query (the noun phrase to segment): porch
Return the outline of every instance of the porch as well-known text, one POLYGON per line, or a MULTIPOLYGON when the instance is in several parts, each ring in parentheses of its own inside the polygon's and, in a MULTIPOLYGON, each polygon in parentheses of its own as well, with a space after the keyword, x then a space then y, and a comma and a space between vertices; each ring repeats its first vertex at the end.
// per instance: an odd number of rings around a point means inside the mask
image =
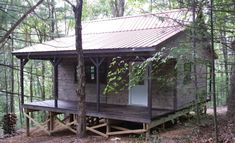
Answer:
MULTIPOLYGON (((148 107, 140 106, 126 105, 100 104, 99 112, 96 107, 97 103, 90 103, 90 102, 86 104, 87 126, 87 130, 94 133, 107 138, 107 137, 111 135, 115 135, 135 133, 149 133, 150 129, 157 125, 151 125, 156 121, 161 121, 158 119, 163 119, 167 117, 171 114, 175 113, 175 111, 171 110, 152 108, 151 111, 152 115, 150 116, 148 107), (121 125, 126 122, 130 122, 137 123, 138 127, 135 129, 126 128, 121 125), (105 132, 99 129, 102 128, 106 128, 105 132), (120 124, 116 124, 117 121, 120 124)), ((59 100, 57 102, 57 106, 55 106, 55 100, 48 100, 44 101, 40 101, 22 104, 24 110, 24 114, 26 117, 26 127, 27 135, 30 136, 30 121, 34 123, 38 127, 49 135, 54 132, 61 128, 70 130, 76 134, 75 126, 73 125, 77 125, 77 119, 76 121, 78 110, 79 110, 77 105, 79 103, 75 101, 71 101, 59 100), (35 119, 31 118, 30 113, 36 112, 38 111, 46 111, 47 115, 47 119, 42 123, 37 122, 35 119), (62 120, 56 116, 60 114, 64 114, 65 115, 62 120)), ((159 125, 159 123, 156 124, 159 125)))
MULTIPOLYGON (((174 112, 175 111, 164 109, 162 109, 152 108, 152 116, 150 116, 148 111, 148 107, 141 106, 125 105, 104 104, 100 104, 100 109, 98 112, 96 107, 96 103, 86 103, 86 112, 87 116, 102 118, 118 120, 135 122, 140 123, 150 123, 151 121, 152 120, 174 112)), ((23 107, 25 110, 34 111, 44 111, 60 113, 73 114, 77 114, 78 110, 77 106, 78 102, 74 101, 70 101, 60 100, 57 101, 58 104, 56 108, 54 102, 54 100, 45 100, 47 101, 42 101, 27 103, 24 104, 23 107)))

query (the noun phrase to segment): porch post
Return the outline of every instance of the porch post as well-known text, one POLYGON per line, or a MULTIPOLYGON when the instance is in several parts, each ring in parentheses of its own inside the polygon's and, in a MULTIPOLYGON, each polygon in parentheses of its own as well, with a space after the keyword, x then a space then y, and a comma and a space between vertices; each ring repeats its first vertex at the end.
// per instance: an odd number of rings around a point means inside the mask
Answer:
POLYGON ((55 107, 58 107, 58 66, 59 65, 55 64, 54 69, 54 95, 55 101, 54 104, 55 102, 55 107))
POLYGON ((20 59, 20 79, 21 93, 21 105, 25 104, 24 103, 24 70, 23 72, 25 64, 28 62, 28 59, 20 59))
POLYGON ((149 117, 151 120, 152 116, 152 83, 151 85, 152 81, 152 77, 151 73, 152 69, 152 64, 151 62, 148 66, 148 107, 149 117))
POLYGON ((99 57, 96 57, 95 61, 94 59, 90 57, 91 62, 96 66, 96 85, 97 99, 97 112, 101 111, 100 110, 100 79, 99 74, 100 66, 104 60, 104 58, 99 59, 99 57))
POLYGON ((100 110, 100 87, 99 72, 99 67, 100 67, 99 63, 99 59, 97 56, 96 61, 96 85, 97 99, 97 112, 101 111, 100 110))
POLYGON ((58 64, 59 64, 61 60, 56 58, 55 59, 51 61, 51 62, 53 66, 53 70, 54 74, 53 79, 54 89, 53 87, 54 95, 54 106, 57 107, 58 107, 58 64))

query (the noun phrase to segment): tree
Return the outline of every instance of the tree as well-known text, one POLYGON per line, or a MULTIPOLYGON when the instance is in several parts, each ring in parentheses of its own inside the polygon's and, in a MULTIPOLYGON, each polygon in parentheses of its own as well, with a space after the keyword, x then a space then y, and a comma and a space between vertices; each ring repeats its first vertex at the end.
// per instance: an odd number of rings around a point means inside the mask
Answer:
POLYGON ((76 0, 76 5, 72 4, 70 1, 66 0, 72 7, 74 12, 75 18, 75 35, 77 57, 77 77, 78 81, 77 86, 78 106, 78 114, 77 123, 78 121, 77 132, 78 138, 82 138, 86 136, 86 122, 85 97, 85 74, 84 57, 82 47, 82 27, 81 23, 82 13, 83 0, 76 0))
POLYGON ((126 0, 111 0, 112 11, 113 17, 120 17, 124 15, 125 1, 126 0))
POLYGON ((37 1, 39 2, 37 3, 28 10, 18 21, 14 24, 13 25, 6 33, 0 40, 0 42, 3 46, 4 44, 3 43, 10 35, 16 28, 28 15, 29 14, 38 6, 45 0, 39 0, 41 1, 37 1))
MULTIPOLYGON (((231 89, 229 98, 228 102, 228 106, 227 115, 233 117, 235 116, 235 65, 232 65, 232 74, 230 79, 231 85, 231 89)), ((235 51, 235 41, 233 41, 231 45, 231 49, 232 49, 234 53, 235 51)))

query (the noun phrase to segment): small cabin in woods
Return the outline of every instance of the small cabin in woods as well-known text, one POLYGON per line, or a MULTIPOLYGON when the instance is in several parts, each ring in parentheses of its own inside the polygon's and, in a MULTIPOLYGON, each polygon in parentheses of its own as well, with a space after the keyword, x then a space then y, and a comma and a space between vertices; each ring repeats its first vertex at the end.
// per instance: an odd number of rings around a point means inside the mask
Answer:
MULTIPOLYGON (((99 20, 91 21, 82 23, 82 28, 83 50, 85 61, 87 130, 105 137, 110 135, 134 133, 148 133, 150 129, 160 124, 189 112, 189 108, 195 103, 196 97, 200 97, 200 101, 206 101, 207 91, 207 73, 210 55, 207 41, 201 41, 197 40, 195 49, 192 48, 192 39, 190 27, 192 20, 192 12, 186 9, 178 9, 152 14, 148 14, 99 20), (158 53, 164 57, 164 62, 154 61, 148 63, 140 80, 131 86, 128 86, 132 69, 154 56, 158 53), (115 66, 115 64, 120 66, 120 61, 125 63, 125 73, 118 75, 112 80, 119 79, 121 84, 124 79, 127 83, 119 86, 117 82, 110 82, 109 74, 121 67, 115 66), (129 129, 118 124, 118 122, 131 122, 138 123, 142 126, 135 129, 129 129), (194 67, 192 55, 200 61, 194 67), (117 89, 109 89, 106 93, 107 85, 117 89), (106 132, 99 131, 100 128, 106 128, 106 132)), ((12 52, 20 60, 21 74, 21 102, 26 118, 27 132, 29 135, 29 120, 33 121, 49 134, 56 130, 55 123, 56 122, 74 132, 77 132, 71 125, 76 123, 76 115, 78 111, 77 104, 76 85, 77 81, 76 70, 77 62, 75 44, 75 36, 59 38, 40 44, 38 44, 12 52), (54 90, 54 99, 44 101, 24 102, 24 74, 23 69, 28 60, 43 60, 51 61, 54 71, 54 90), (47 111, 49 119, 43 123, 39 123, 29 116, 29 112, 35 112, 37 111, 47 111), (59 114, 65 114, 65 118, 63 121, 56 117, 59 114), (45 126, 48 122, 50 126, 45 126)))

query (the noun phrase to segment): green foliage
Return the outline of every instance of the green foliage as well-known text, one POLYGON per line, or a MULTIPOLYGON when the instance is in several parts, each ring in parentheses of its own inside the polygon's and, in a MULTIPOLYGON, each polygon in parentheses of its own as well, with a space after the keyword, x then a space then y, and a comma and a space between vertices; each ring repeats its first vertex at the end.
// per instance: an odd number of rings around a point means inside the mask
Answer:
POLYGON ((99 1, 92 2, 84 1, 83 10, 83 20, 91 20, 107 17, 111 17, 112 13, 111 5, 110 4, 110 0, 97 0, 99 1))
POLYGON ((160 53, 163 53, 161 52, 157 52, 154 56, 147 59, 139 64, 135 64, 140 62, 132 62, 128 60, 121 57, 119 57, 113 58, 111 64, 110 62, 109 71, 107 77, 108 81, 106 86, 104 90, 104 94, 106 94, 106 95, 112 92, 117 93, 122 91, 128 88, 128 87, 132 87, 146 78, 144 75, 145 75, 147 67, 154 62, 159 64, 155 64, 153 69, 156 69, 158 66, 160 64, 165 63, 168 57, 164 57, 164 55, 160 53), (129 68, 131 67, 132 69, 129 68))
POLYGON ((122 57, 115 57, 117 58, 113 58, 112 61, 109 66, 109 71, 107 76, 108 82, 107 80, 107 85, 104 90, 104 94, 108 94, 112 92, 118 93, 119 92, 125 90, 128 85, 129 78, 128 77, 129 70, 129 66, 126 60, 121 58, 122 57))

